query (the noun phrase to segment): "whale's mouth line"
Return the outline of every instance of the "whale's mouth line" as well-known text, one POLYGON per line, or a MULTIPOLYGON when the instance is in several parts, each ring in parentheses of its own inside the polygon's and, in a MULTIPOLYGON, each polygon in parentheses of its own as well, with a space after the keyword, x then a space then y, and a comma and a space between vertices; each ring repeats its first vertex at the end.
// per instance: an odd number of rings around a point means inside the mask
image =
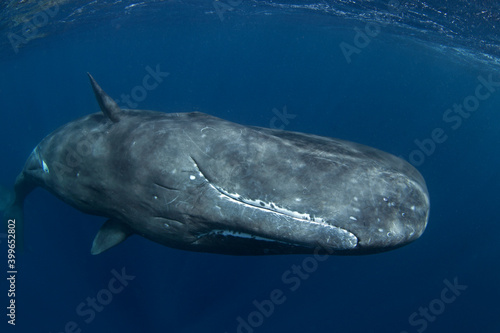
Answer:
POLYGON ((352 249, 356 247, 358 242, 357 236, 351 232, 347 230, 329 223, 325 219, 294 211, 281 207, 272 202, 268 203, 263 201, 245 198, 241 195, 236 193, 232 193, 214 184, 210 180, 204 173, 195 159, 191 157, 195 167, 198 170, 199 176, 203 178, 211 189, 217 193, 221 199, 229 201, 238 205, 261 211, 267 214, 272 214, 282 217, 278 220, 284 221, 280 224, 277 224, 272 231, 262 232, 264 230, 252 230, 251 232, 243 229, 221 228, 205 233, 199 236, 212 236, 216 235, 249 238, 256 240, 269 241, 290 245, 297 246, 311 247, 311 244, 321 245, 328 249, 331 245, 337 248, 352 249), (289 224, 293 226, 291 229, 284 225, 289 224), (294 230, 293 233, 286 230, 294 230))
POLYGON ((197 235, 197 239, 194 243, 198 242, 200 239, 208 237, 229 237, 236 238, 245 239, 264 242, 275 243, 292 246, 306 246, 301 244, 288 242, 281 240, 255 235, 249 233, 226 229, 215 229, 208 232, 197 235))

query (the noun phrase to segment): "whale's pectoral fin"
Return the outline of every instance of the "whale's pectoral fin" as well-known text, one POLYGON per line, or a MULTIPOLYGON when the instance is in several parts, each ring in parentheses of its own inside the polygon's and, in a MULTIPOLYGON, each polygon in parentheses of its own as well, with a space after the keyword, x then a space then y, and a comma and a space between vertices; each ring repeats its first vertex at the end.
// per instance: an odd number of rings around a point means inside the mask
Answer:
POLYGON ((131 228, 125 224, 121 222, 114 220, 109 219, 105 222, 100 229, 97 234, 93 242, 91 250, 91 255, 96 255, 101 253, 117 245, 122 242, 134 233, 131 228))

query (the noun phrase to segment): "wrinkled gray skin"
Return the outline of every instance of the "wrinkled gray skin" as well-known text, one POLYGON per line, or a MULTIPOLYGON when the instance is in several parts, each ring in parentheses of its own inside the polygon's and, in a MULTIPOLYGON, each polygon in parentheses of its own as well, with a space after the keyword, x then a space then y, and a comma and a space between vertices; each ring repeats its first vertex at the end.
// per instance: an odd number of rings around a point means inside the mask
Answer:
POLYGON ((427 224, 429 209, 428 193, 423 177, 408 163, 390 154, 362 145, 336 139, 286 131, 244 126, 201 113, 165 113, 135 110, 121 110, 91 78, 94 90, 102 111, 67 124, 46 137, 32 152, 16 184, 16 201, 19 205, 34 186, 41 186, 80 211, 109 218, 94 240, 92 253, 97 254, 119 243, 134 233, 166 246, 187 250, 239 255, 313 253, 319 250, 332 254, 367 254, 390 250, 408 244, 422 234, 427 224))

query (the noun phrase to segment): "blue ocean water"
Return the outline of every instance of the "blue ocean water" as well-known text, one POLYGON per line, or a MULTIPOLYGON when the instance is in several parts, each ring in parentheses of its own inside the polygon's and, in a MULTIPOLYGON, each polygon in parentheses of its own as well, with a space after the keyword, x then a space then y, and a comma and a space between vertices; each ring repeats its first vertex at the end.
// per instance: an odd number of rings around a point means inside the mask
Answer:
POLYGON ((103 88, 124 107, 172 112, 202 111, 241 124, 285 129, 345 139, 376 147, 409 160, 425 177, 432 202, 428 228, 419 240, 395 251, 371 256, 314 258, 303 256, 236 257, 174 250, 135 236, 99 256, 90 256, 90 245, 104 218, 85 215, 40 189, 32 193, 25 202, 25 252, 17 256, 16 303, 16 326, 8 324, 7 242, 3 234, 0 240, 1 284, 2 332, 218 332, 222 333, 309 332, 347 333, 500 332, 498 223, 500 118, 500 53, 499 4, 492 1, 330 1, 176 1, 4 1, 0 6, 0 75, 1 127, 0 136, 1 186, 12 186, 28 155, 41 139, 62 124, 99 110, 85 73, 90 71, 103 88), (144 77, 152 72, 160 73, 154 88, 144 84, 144 77))

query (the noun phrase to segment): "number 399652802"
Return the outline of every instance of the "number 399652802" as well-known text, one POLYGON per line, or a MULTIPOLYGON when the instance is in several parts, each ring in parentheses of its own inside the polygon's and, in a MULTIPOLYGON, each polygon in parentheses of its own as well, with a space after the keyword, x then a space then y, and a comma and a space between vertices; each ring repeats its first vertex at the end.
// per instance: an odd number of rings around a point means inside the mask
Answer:
POLYGON ((15 246, 16 248, 15 239, 15 219, 11 220, 8 220, 8 233, 7 237, 8 249, 8 262, 9 268, 13 269, 15 265, 15 246))

